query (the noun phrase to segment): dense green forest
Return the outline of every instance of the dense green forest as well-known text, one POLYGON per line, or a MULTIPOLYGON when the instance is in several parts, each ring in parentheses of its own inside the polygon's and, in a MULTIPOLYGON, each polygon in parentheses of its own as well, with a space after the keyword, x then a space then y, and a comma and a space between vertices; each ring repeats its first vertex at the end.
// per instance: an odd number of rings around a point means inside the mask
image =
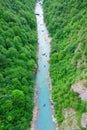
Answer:
POLYGON ((62 123, 65 119, 64 118, 63 112, 64 108, 72 108, 76 111, 76 115, 78 120, 78 124, 81 130, 86 129, 81 127, 81 121, 82 113, 83 113, 87 112, 87 100, 81 100, 78 93, 74 92, 71 90, 71 86, 76 83, 83 81, 86 81, 84 84, 84 87, 87 87, 87 4, 87 0, 44 0, 44 14, 46 23, 49 31, 52 38, 51 50, 50 73, 51 75, 53 88, 52 93, 52 98, 54 102, 55 115, 57 119, 59 125, 60 127, 62 123))
POLYGON ((35 4, 35 0, 0 0, 0 130, 27 130, 30 126, 30 122, 32 118, 32 111, 34 103, 33 104, 34 88, 34 69, 35 71, 37 57, 36 56, 37 43, 36 26, 36 21, 34 13, 35 4))

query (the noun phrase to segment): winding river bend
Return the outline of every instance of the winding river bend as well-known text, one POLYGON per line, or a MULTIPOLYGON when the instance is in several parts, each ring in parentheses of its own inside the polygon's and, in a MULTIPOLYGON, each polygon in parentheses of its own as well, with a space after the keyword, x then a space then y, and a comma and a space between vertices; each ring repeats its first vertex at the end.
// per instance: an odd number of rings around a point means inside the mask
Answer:
POLYGON ((38 111, 37 109, 38 114, 39 115, 35 117, 36 119, 35 123, 34 124, 35 126, 31 129, 34 130, 53 130, 57 129, 55 127, 54 121, 53 123, 52 117, 53 113, 51 109, 51 105, 52 105, 49 98, 50 96, 50 90, 51 88, 49 74, 49 62, 50 46, 50 41, 51 41, 48 35, 48 32, 45 25, 44 20, 43 14, 42 1, 38 1, 40 2, 37 2, 35 11, 37 22, 38 41, 38 70, 36 76, 36 84, 37 94, 38 92, 37 96, 38 96, 36 100, 36 104, 38 107, 38 111))

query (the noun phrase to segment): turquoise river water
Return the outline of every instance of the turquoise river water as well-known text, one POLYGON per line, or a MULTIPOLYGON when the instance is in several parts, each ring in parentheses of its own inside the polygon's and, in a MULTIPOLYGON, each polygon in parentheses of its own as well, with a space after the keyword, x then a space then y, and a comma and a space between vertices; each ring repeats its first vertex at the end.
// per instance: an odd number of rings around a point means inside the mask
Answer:
POLYGON ((38 114, 35 125, 35 130, 55 130, 55 124, 52 119, 52 115, 53 115, 51 108, 51 103, 49 98, 50 96, 50 86, 49 69, 49 63, 50 47, 50 38, 48 36, 48 32, 45 25, 44 21, 43 12, 42 4, 41 2, 43 1, 38 1, 36 7, 35 11, 37 22, 38 39, 38 70, 36 76, 36 87, 38 92, 38 96, 36 102, 36 103, 38 107, 38 114))

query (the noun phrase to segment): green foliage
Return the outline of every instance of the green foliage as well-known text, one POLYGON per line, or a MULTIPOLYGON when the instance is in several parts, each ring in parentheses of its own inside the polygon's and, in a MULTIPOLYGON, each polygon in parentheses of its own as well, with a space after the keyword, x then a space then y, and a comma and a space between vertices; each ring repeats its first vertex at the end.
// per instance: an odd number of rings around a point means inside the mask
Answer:
MULTIPOLYGON (((86 108, 87 104, 87 102, 83 103, 79 97, 79 95, 71 91, 71 88, 72 84, 81 80, 87 79, 87 59, 87 32, 87 6, 87 1, 85 0, 59 0, 52 0, 54 1, 48 0, 44 0, 44 10, 45 20, 49 31, 52 38, 51 51, 50 72, 52 80, 53 87, 52 94, 53 100, 55 104, 55 115, 59 124, 61 124, 64 119, 62 111, 65 108, 74 108, 78 113, 79 120, 81 119, 81 115, 83 112, 87 112, 86 108)), ((87 86, 86 83, 85 86, 87 86)))
POLYGON ((33 102, 34 92, 34 76, 35 64, 37 59, 36 55, 37 45, 36 22, 36 21, 34 13, 35 4, 35 0, 0 0, 0 130, 26 130, 30 127, 30 123, 32 119, 33 102))
POLYGON ((17 89, 13 90, 11 95, 12 99, 13 102, 15 106, 20 107, 24 106, 24 93, 20 90, 15 90, 17 89))

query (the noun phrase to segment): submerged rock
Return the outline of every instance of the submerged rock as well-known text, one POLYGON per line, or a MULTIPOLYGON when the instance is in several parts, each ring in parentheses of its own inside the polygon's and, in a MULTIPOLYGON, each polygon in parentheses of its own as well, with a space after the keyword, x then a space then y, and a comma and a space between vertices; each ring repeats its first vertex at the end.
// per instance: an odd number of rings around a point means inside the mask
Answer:
POLYGON ((43 104, 43 107, 47 106, 45 105, 47 104, 43 104))
POLYGON ((41 15, 39 13, 35 13, 35 15, 41 15))

